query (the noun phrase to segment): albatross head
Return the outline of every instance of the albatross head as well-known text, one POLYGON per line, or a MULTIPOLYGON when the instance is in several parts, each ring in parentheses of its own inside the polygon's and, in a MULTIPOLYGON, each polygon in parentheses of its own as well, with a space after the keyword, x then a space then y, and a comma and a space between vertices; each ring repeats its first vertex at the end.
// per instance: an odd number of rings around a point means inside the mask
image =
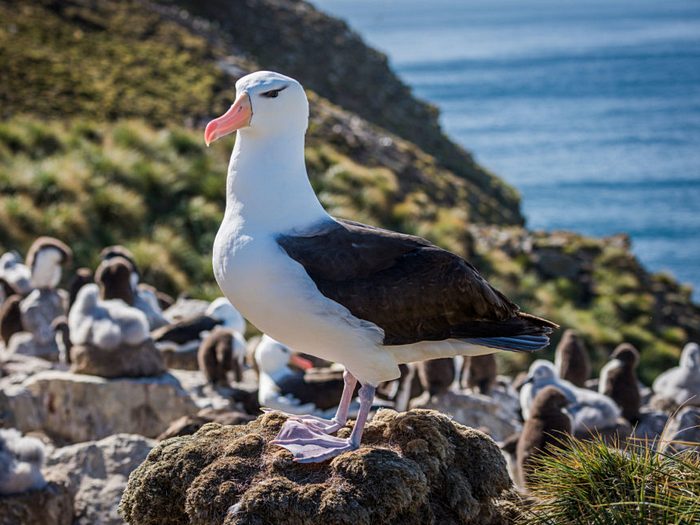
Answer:
POLYGON ((531 382, 537 385, 548 384, 554 382, 557 378, 556 369, 552 363, 546 360, 538 359, 531 364, 526 382, 531 382))
POLYGON ((259 370, 264 373, 272 377, 285 370, 291 364, 303 369, 308 369, 313 367, 312 363, 293 352, 288 348, 265 334, 258 345, 255 350, 255 359, 259 370))
POLYGON ((224 136, 241 129, 259 135, 266 135, 293 132, 305 132, 308 124, 308 101, 302 85, 294 79, 275 72, 259 71, 242 77, 236 84, 236 100, 225 114, 209 122, 205 131, 205 141, 207 145, 224 136))

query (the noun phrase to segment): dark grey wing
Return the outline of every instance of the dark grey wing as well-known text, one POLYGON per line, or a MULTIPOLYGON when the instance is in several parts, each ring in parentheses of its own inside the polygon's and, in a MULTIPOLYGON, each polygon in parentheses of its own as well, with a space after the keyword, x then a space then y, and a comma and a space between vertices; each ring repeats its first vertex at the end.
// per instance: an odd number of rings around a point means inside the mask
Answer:
POLYGON ((282 235, 276 240, 290 257, 302 264, 321 292, 327 297, 343 305, 357 317, 377 325, 385 331, 384 345, 397 345, 454 338, 464 339, 471 338, 505 337, 519 335, 539 335, 550 331, 554 324, 520 312, 518 307, 488 283, 471 264, 458 256, 442 249, 421 238, 397 233, 348 221, 335 221, 312 235, 282 235))

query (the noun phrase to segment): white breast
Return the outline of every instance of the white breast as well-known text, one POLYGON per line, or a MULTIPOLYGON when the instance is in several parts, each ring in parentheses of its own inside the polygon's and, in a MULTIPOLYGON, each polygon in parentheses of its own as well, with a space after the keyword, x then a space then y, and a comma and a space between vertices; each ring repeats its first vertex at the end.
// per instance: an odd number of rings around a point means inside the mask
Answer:
POLYGON ((383 331, 374 324, 355 318, 345 307, 323 296, 301 265, 289 257, 277 243, 272 234, 255 234, 224 220, 214 244, 214 271, 217 281, 225 295, 238 310, 259 329, 296 351, 303 352, 342 364, 362 382, 376 384, 399 376, 398 366, 392 354, 382 348, 383 331))

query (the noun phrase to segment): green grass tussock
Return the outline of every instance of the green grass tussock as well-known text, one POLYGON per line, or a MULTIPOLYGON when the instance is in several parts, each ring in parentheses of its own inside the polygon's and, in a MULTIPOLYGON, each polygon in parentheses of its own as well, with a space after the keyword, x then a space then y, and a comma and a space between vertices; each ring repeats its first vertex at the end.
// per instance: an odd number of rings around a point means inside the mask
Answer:
POLYGON ((700 455, 693 453, 670 455, 653 452, 650 448, 630 445, 622 449, 612 448, 598 439, 586 442, 571 440, 566 449, 554 451, 552 455, 540 457, 530 494, 537 500, 526 514, 520 525, 692 525, 700 522, 700 455))

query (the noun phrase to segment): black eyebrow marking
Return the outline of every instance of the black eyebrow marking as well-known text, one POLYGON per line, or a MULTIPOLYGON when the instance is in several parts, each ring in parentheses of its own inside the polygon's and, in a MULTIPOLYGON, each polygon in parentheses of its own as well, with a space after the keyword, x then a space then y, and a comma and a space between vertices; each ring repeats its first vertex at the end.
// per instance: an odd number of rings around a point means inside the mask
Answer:
POLYGON ((274 96, 276 97, 279 93, 288 87, 288 85, 287 85, 282 86, 282 87, 269 90, 262 93, 260 95, 270 97, 274 96))

